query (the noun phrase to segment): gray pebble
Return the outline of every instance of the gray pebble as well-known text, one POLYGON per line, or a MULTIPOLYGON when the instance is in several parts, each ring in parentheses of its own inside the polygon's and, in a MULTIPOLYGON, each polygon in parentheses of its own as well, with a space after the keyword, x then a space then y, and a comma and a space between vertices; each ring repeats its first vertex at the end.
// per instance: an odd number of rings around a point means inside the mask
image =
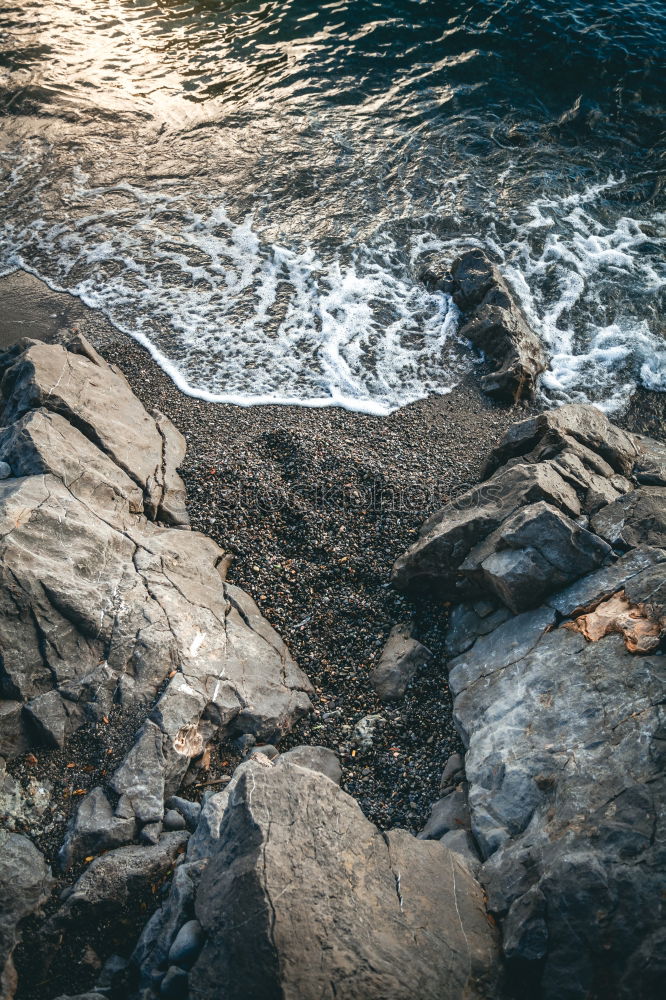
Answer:
POLYGON ((162 981, 159 994, 167 1000, 186 1000, 188 989, 188 975, 184 970, 176 966, 171 966, 168 970, 162 981))
POLYGON ((168 831, 178 831, 186 829, 187 824, 184 816, 180 812, 175 809, 170 809, 165 813, 164 820, 164 829, 168 831))
POLYGON ((176 965, 185 969, 191 968, 199 953, 203 944, 204 936, 202 928, 198 920, 192 919, 184 924, 180 929, 173 942, 169 951, 168 960, 170 965, 176 965))
POLYGON ((12 476, 12 471, 10 465, 6 462, 0 460, 0 480, 6 479, 12 476))
POLYGON ((166 805, 169 810, 177 810, 185 819, 188 828, 193 832, 198 823, 201 812, 201 805, 197 802, 193 802, 178 796, 172 796, 167 801, 166 805))

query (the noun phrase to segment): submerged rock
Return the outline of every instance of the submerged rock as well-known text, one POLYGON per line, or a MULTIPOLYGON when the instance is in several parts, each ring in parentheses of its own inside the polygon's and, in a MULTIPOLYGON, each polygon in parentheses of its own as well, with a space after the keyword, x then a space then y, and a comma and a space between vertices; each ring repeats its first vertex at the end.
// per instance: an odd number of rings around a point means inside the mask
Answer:
POLYGON ((541 342, 530 326, 508 285, 497 269, 481 250, 472 250, 463 254, 453 262, 451 269, 451 293, 456 304, 463 312, 465 319, 458 333, 473 343, 497 369, 481 378, 483 390, 495 398, 514 401, 533 395, 538 375, 545 370, 546 362, 541 342))

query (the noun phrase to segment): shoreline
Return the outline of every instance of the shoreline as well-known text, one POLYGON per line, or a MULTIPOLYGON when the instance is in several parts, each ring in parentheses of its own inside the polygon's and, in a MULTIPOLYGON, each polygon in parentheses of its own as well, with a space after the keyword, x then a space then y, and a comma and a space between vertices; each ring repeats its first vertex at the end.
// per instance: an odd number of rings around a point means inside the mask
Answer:
MULTIPOLYGON (((443 396, 431 396, 380 418, 335 407, 272 406, 246 407, 206 402, 183 394, 143 347, 113 328, 102 316, 69 296, 49 292, 38 298, 41 282, 17 272, 25 318, 33 306, 34 325, 51 339, 63 328, 78 328, 106 359, 119 367, 146 408, 157 407, 171 419, 187 439, 187 454, 182 469, 192 527, 205 533, 234 555, 227 578, 251 594, 315 686, 315 712, 281 742, 284 748, 302 743, 323 744, 341 755, 343 786, 358 800, 367 816, 381 827, 400 826, 417 833, 426 822, 446 759, 461 747, 451 720, 451 705, 442 648, 445 607, 440 603, 412 603, 388 586, 392 564, 415 537, 426 517, 477 482, 488 454, 510 424, 532 410, 495 404, 479 390, 477 374, 443 396), (368 679, 393 625, 413 620, 416 637, 433 651, 436 662, 417 676, 403 699, 392 707, 380 704, 368 679), (378 712, 386 719, 370 751, 362 755, 351 746, 351 728, 361 717, 378 712)), ((222 747, 212 754, 209 779, 232 773, 233 748, 222 747)))
MULTIPOLYGON (((357 799, 367 816, 383 829, 395 826, 420 831, 438 794, 440 776, 447 758, 461 747, 451 720, 451 701, 442 651, 446 608, 441 602, 412 602, 394 591, 388 582, 393 561, 411 544, 426 517, 479 481, 487 455, 511 423, 544 407, 538 403, 513 407, 495 403, 482 393, 478 383, 483 366, 445 395, 428 397, 381 417, 333 407, 270 405, 248 407, 208 402, 183 394, 143 346, 115 329, 101 315, 67 294, 54 292, 24 271, 0 280, 0 303, 13 294, 22 307, 26 335, 49 340, 65 329, 79 329, 108 361, 118 365, 144 406, 162 410, 186 436, 187 452, 181 472, 187 488, 187 504, 192 524, 233 555, 228 580, 250 593, 315 686, 315 712, 282 741, 283 749, 302 743, 324 744, 340 755, 344 788, 357 799), (381 705, 368 680, 393 625, 412 621, 416 637, 435 654, 434 664, 417 675, 403 699, 392 706, 381 705), (352 746, 351 730, 360 717, 378 712, 385 719, 371 749, 363 755, 352 746)), ((654 436, 666 405, 666 395, 643 390, 617 423, 654 436)), ((216 781, 232 772, 238 757, 233 747, 214 746, 207 780, 216 781)))
MULTIPOLYGON (((133 454, 141 452, 159 408, 184 435, 188 448, 180 466, 183 482, 176 476, 178 497, 185 484, 191 527, 213 539, 222 550, 215 548, 214 579, 218 571, 256 600, 265 623, 275 627, 315 689, 311 693, 302 674, 302 690, 311 695, 312 713, 289 727, 300 716, 289 707, 272 717, 271 733, 288 730, 279 745, 281 753, 304 743, 330 748, 341 763, 343 788, 378 832, 402 829, 435 841, 434 825, 445 802, 443 823, 465 823, 465 818, 451 818, 470 788, 490 794, 479 771, 480 757, 469 740, 486 738, 476 730, 504 724, 501 710, 482 720, 472 700, 461 707, 461 656, 452 661, 460 637, 450 641, 460 627, 458 596, 427 600, 422 593, 406 598, 389 584, 394 559, 408 552, 425 518, 482 480, 487 458, 510 426, 543 409, 537 405, 501 406, 484 397, 474 379, 468 379, 449 394, 420 401, 382 418, 331 408, 324 410, 283 406, 246 408, 210 403, 184 396, 141 346, 114 330, 95 312, 46 296, 54 329, 48 339, 59 340, 59 333, 80 333, 127 378, 131 392, 147 410, 148 425, 126 421, 124 433, 114 438, 133 454), (415 638, 431 649, 435 657, 420 668, 400 701, 381 704, 370 682, 370 675, 395 624, 410 625, 415 638), (463 750, 453 720, 451 691, 456 695, 456 722, 465 736, 465 753, 471 763, 462 787, 449 800, 451 755, 463 750), (353 728, 369 716, 380 725, 364 727, 371 732, 368 744, 353 728)), ((112 705, 103 719, 77 729, 58 750, 39 746, 38 753, 10 759, 6 774, 26 789, 48 790, 48 807, 34 829, 19 817, 17 830, 28 833, 47 865, 54 866, 66 819, 72 817, 75 797, 106 787, 111 770, 117 776, 130 758, 145 711, 112 705)), ((180 786, 186 799, 202 803, 245 772, 237 768, 254 739, 229 727, 210 739, 204 753, 194 755, 180 786)), ((80 885, 84 849, 67 870, 58 872, 41 916, 35 913, 25 923, 15 956, 21 984, 19 1000, 45 1000, 45 980, 31 956, 42 928, 55 927, 66 910, 72 884, 80 885)), ((52 989, 88 988, 92 972, 81 942, 103 957, 117 945, 106 939, 111 930, 101 924, 90 932, 79 924, 62 951, 65 967, 49 979, 52 989)), ((589 444, 599 441, 598 424, 607 429, 602 439, 619 448, 616 470, 627 471, 622 436, 598 411, 576 407, 544 414, 544 421, 569 420, 571 455, 579 448, 578 431, 589 444)), ((120 924, 112 930, 121 952, 127 940, 134 940, 155 903, 147 893, 120 907, 120 924)), ((165 558, 178 560, 180 549, 195 553, 195 575, 206 566, 206 553, 187 532, 187 519, 180 516, 169 529, 165 558)), ((521 621, 521 630, 533 628, 507 600, 517 618, 502 621, 485 639, 496 643, 509 668, 522 639, 502 626, 521 621)), ((272 678, 281 675, 274 648, 264 649, 259 643, 244 662, 241 674, 260 676, 267 668, 272 678)), ((474 828, 482 859, 492 855, 495 832, 485 829, 495 813, 480 811, 474 828)), ((585 502, 572 496, 570 510, 592 511, 615 494, 596 494, 598 475, 592 470, 585 502)), ((554 439, 546 431, 532 458, 557 479, 558 454, 551 456, 554 439)), ((53 370, 36 360, 45 407, 67 368, 53 370)), ((96 405, 104 411, 104 399, 123 398, 128 387, 99 361, 109 379, 96 405)), ((463 555, 456 546, 438 569, 445 590, 463 555)), ((555 702, 565 724, 576 718, 577 703, 562 692, 555 702)), ((186 598, 196 612, 190 618, 200 630, 207 614, 206 600, 186 598)), ((503 697, 516 700, 511 669, 505 674, 488 673, 498 685, 509 684, 503 697)), ((625 419, 652 421, 656 410, 638 404, 625 419)), ((189 641, 181 648, 169 678, 187 669, 189 641)), ((74 391, 75 406, 87 407, 87 393, 97 384, 94 375, 87 389, 83 384, 74 391)), ((226 637, 220 648, 233 658, 246 640, 234 633, 232 645, 226 637)), ((562 683, 561 674, 551 678, 548 654, 541 662, 545 673, 535 685, 562 683)), ((264 697, 260 686, 241 705, 255 714, 264 697)), ((148 504, 155 465, 148 464, 141 502, 148 504)), ((448 507, 479 524, 479 511, 457 504, 448 507)), ((553 642, 574 643, 571 627, 553 631, 553 642)), ((512 768, 512 740, 503 735, 495 743, 508 754, 506 766, 512 768)), ((550 739, 548 700, 537 739, 550 739)), ((83 861, 106 866, 105 852, 92 849, 83 861)), ((550 515, 579 533, 582 529, 552 506, 550 515)), ((266 767, 275 750, 264 745, 256 766, 266 767)), ((539 544, 548 552, 559 544, 546 533, 539 544)), ((487 512, 478 529, 483 537, 495 515, 487 512)), ((486 664, 487 642, 479 637, 478 656, 486 664)), ((293 664, 283 647, 282 683, 287 684, 285 662, 293 664)), ((550 787, 540 771, 535 784, 542 792, 550 787)), ((161 663, 167 653, 161 636, 156 656, 161 663)), ((622 476, 617 475, 607 489, 622 490, 622 476)), ((644 447, 623 438, 633 456, 644 447)), ((508 810, 524 807, 508 792, 508 810)), ((599 536, 590 536, 600 550, 610 548, 599 536)), ((483 710, 485 683, 475 694, 483 710)), ((127 849, 142 852, 148 840, 127 849)), ((474 646, 469 654, 474 685, 474 646)), ((32 475, 20 472, 10 457, 15 476, 32 475)), ((462 833, 454 824, 447 837, 462 833)), ((231 597, 223 616, 236 605, 231 597)), ((639 499, 638 485, 628 495, 639 499)), ((541 768, 541 750, 533 762, 541 768)), ((587 515, 576 523, 591 524, 587 515)), ((524 729, 528 743, 533 728, 524 729)), ((115 865, 113 849, 107 864, 115 865)), ((537 510, 535 502, 523 512, 537 510)), ((49 963, 47 946, 42 957, 49 963)), ((643 501, 649 503, 649 487, 643 501)))

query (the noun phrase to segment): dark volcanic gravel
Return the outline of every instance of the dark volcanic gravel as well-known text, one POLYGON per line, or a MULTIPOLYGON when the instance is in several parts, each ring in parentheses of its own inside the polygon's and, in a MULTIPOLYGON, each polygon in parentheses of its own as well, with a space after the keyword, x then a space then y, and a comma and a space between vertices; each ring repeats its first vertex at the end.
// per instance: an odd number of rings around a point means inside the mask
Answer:
MULTIPOLYGON (((448 395, 423 400, 382 419, 335 409, 271 406, 244 408, 203 402, 183 395, 140 346, 84 317, 80 327, 110 362, 118 364, 145 405, 164 411, 187 438, 188 452, 183 470, 193 528, 206 532, 234 556, 228 578, 252 595, 315 685, 314 713, 283 740, 282 749, 300 743, 326 744, 341 755, 344 787, 357 798, 366 815, 384 829, 397 825, 418 832, 435 800, 444 762, 460 746, 452 724, 450 698, 441 654, 446 607, 440 602, 412 604, 389 586, 392 561, 413 541, 424 518, 477 481, 486 455, 508 425, 526 411, 497 407, 482 395, 470 380, 448 395), (415 679, 404 700, 389 708, 382 706, 369 684, 369 674, 394 623, 414 620, 417 637, 436 653, 438 662, 415 679), (371 749, 363 753, 353 743, 352 730, 359 718, 379 712, 385 720, 371 749)), ((210 781, 230 771, 230 747, 213 748, 210 781)))

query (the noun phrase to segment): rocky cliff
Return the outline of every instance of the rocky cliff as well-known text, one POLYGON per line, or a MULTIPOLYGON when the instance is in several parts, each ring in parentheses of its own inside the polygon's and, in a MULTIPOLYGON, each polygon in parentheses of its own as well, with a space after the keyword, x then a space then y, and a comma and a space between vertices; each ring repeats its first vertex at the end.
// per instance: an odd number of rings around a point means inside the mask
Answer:
MULTIPOLYGON (((663 979, 665 868, 663 713, 664 679, 663 637, 666 626, 666 448, 654 441, 623 433, 593 407, 568 406, 516 424, 490 459, 487 480, 425 523, 419 540, 395 563, 394 580, 399 587, 437 590, 453 601, 447 639, 455 721, 465 746, 465 812, 482 865, 478 876, 488 895, 488 908, 500 922, 511 991, 521 996, 560 999, 657 997, 663 979)), ((450 825, 436 820, 451 813, 452 796, 435 805, 428 835, 445 835, 450 825)))

